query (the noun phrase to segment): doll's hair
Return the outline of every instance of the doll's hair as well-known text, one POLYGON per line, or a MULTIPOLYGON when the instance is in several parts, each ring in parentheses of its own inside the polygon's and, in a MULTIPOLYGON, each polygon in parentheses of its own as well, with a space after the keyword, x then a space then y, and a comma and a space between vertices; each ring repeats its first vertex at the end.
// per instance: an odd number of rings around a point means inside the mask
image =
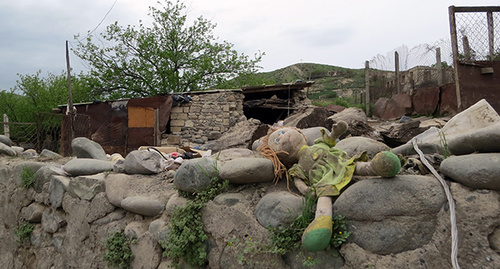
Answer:
POLYGON ((289 179, 286 166, 281 162, 277 154, 281 153, 286 154, 290 154, 285 151, 280 151, 276 152, 269 146, 268 142, 270 134, 280 129, 285 128, 294 129, 300 133, 304 138, 306 142, 307 140, 306 136, 302 133, 300 129, 293 127, 271 127, 265 137, 261 138, 262 144, 257 149, 261 154, 262 156, 271 160, 273 165, 275 177, 273 182, 276 184, 278 183, 279 179, 283 177, 283 174, 285 174, 287 182, 287 187, 290 192, 289 185, 289 179))

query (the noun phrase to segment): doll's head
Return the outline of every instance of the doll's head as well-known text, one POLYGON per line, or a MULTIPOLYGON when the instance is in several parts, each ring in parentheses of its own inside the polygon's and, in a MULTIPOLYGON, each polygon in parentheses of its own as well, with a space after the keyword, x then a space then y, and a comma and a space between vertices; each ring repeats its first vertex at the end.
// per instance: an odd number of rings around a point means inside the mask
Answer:
POLYGON ((294 128, 280 128, 270 134, 267 142, 269 146, 277 155, 280 160, 285 166, 289 167, 298 161, 298 153, 302 147, 307 145, 307 141, 305 137, 301 132, 294 128))

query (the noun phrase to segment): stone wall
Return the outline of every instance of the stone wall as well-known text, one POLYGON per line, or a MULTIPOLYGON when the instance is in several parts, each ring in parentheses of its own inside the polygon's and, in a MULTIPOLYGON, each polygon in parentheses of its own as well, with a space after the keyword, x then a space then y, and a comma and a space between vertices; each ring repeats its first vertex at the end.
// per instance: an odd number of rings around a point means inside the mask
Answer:
POLYGON ((166 135, 166 139, 162 140, 162 145, 175 145, 195 147, 218 138, 231 127, 240 121, 245 120, 243 109, 243 102, 244 96, 241 90, 212 90, 214 91, 194 92, 189 95, 192 99, 191 102, 172 107, 171 114, 170 129, 171 133, 166 135))

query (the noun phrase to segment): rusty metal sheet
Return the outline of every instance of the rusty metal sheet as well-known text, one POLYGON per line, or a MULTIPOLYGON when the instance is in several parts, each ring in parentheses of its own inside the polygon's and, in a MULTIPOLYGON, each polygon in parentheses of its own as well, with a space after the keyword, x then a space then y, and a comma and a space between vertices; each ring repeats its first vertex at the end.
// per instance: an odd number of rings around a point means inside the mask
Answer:
POLYGON ((423 88, 414 90, 414 93, 412 98, 413 102, 414 112, 420 115, 433 115, 436 111, 438 106, 440 90, 439 87, 431 87, 429 88, 423 88))
POLYGON ((154 128, 155 120, 155 108, 147 107, 135 107, 129 106, 128 109, 128 128, 145 127, 154 128))
POLYGON ((140 146, 153 146, 154 144, 154 132, 153 128, 129 128, 128 131, 128 143, 127 147, 129 152, 133 150, 137 150, 140 146))
POLYGON ((484 98, 499 114, 500 112, 500 61, 477 61, 472 64, 459 64, 458 66, 461 97, 462 105, 461 109, 464 110, 484 98), (486 69, 492 70, 492 72, 482 73, 486 69))

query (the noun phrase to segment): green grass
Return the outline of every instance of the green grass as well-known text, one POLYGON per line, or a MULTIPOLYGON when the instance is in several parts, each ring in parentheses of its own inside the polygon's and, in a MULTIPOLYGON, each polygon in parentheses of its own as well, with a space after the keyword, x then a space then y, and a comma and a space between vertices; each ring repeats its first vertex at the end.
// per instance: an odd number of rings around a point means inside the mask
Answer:
POLYGON ((33 186, 35 182, 35 173, 32 168, 27 167, 23 167, 22 171, 20 175, 21 179, 21 186, 26 189, 27 189, 33 186))

